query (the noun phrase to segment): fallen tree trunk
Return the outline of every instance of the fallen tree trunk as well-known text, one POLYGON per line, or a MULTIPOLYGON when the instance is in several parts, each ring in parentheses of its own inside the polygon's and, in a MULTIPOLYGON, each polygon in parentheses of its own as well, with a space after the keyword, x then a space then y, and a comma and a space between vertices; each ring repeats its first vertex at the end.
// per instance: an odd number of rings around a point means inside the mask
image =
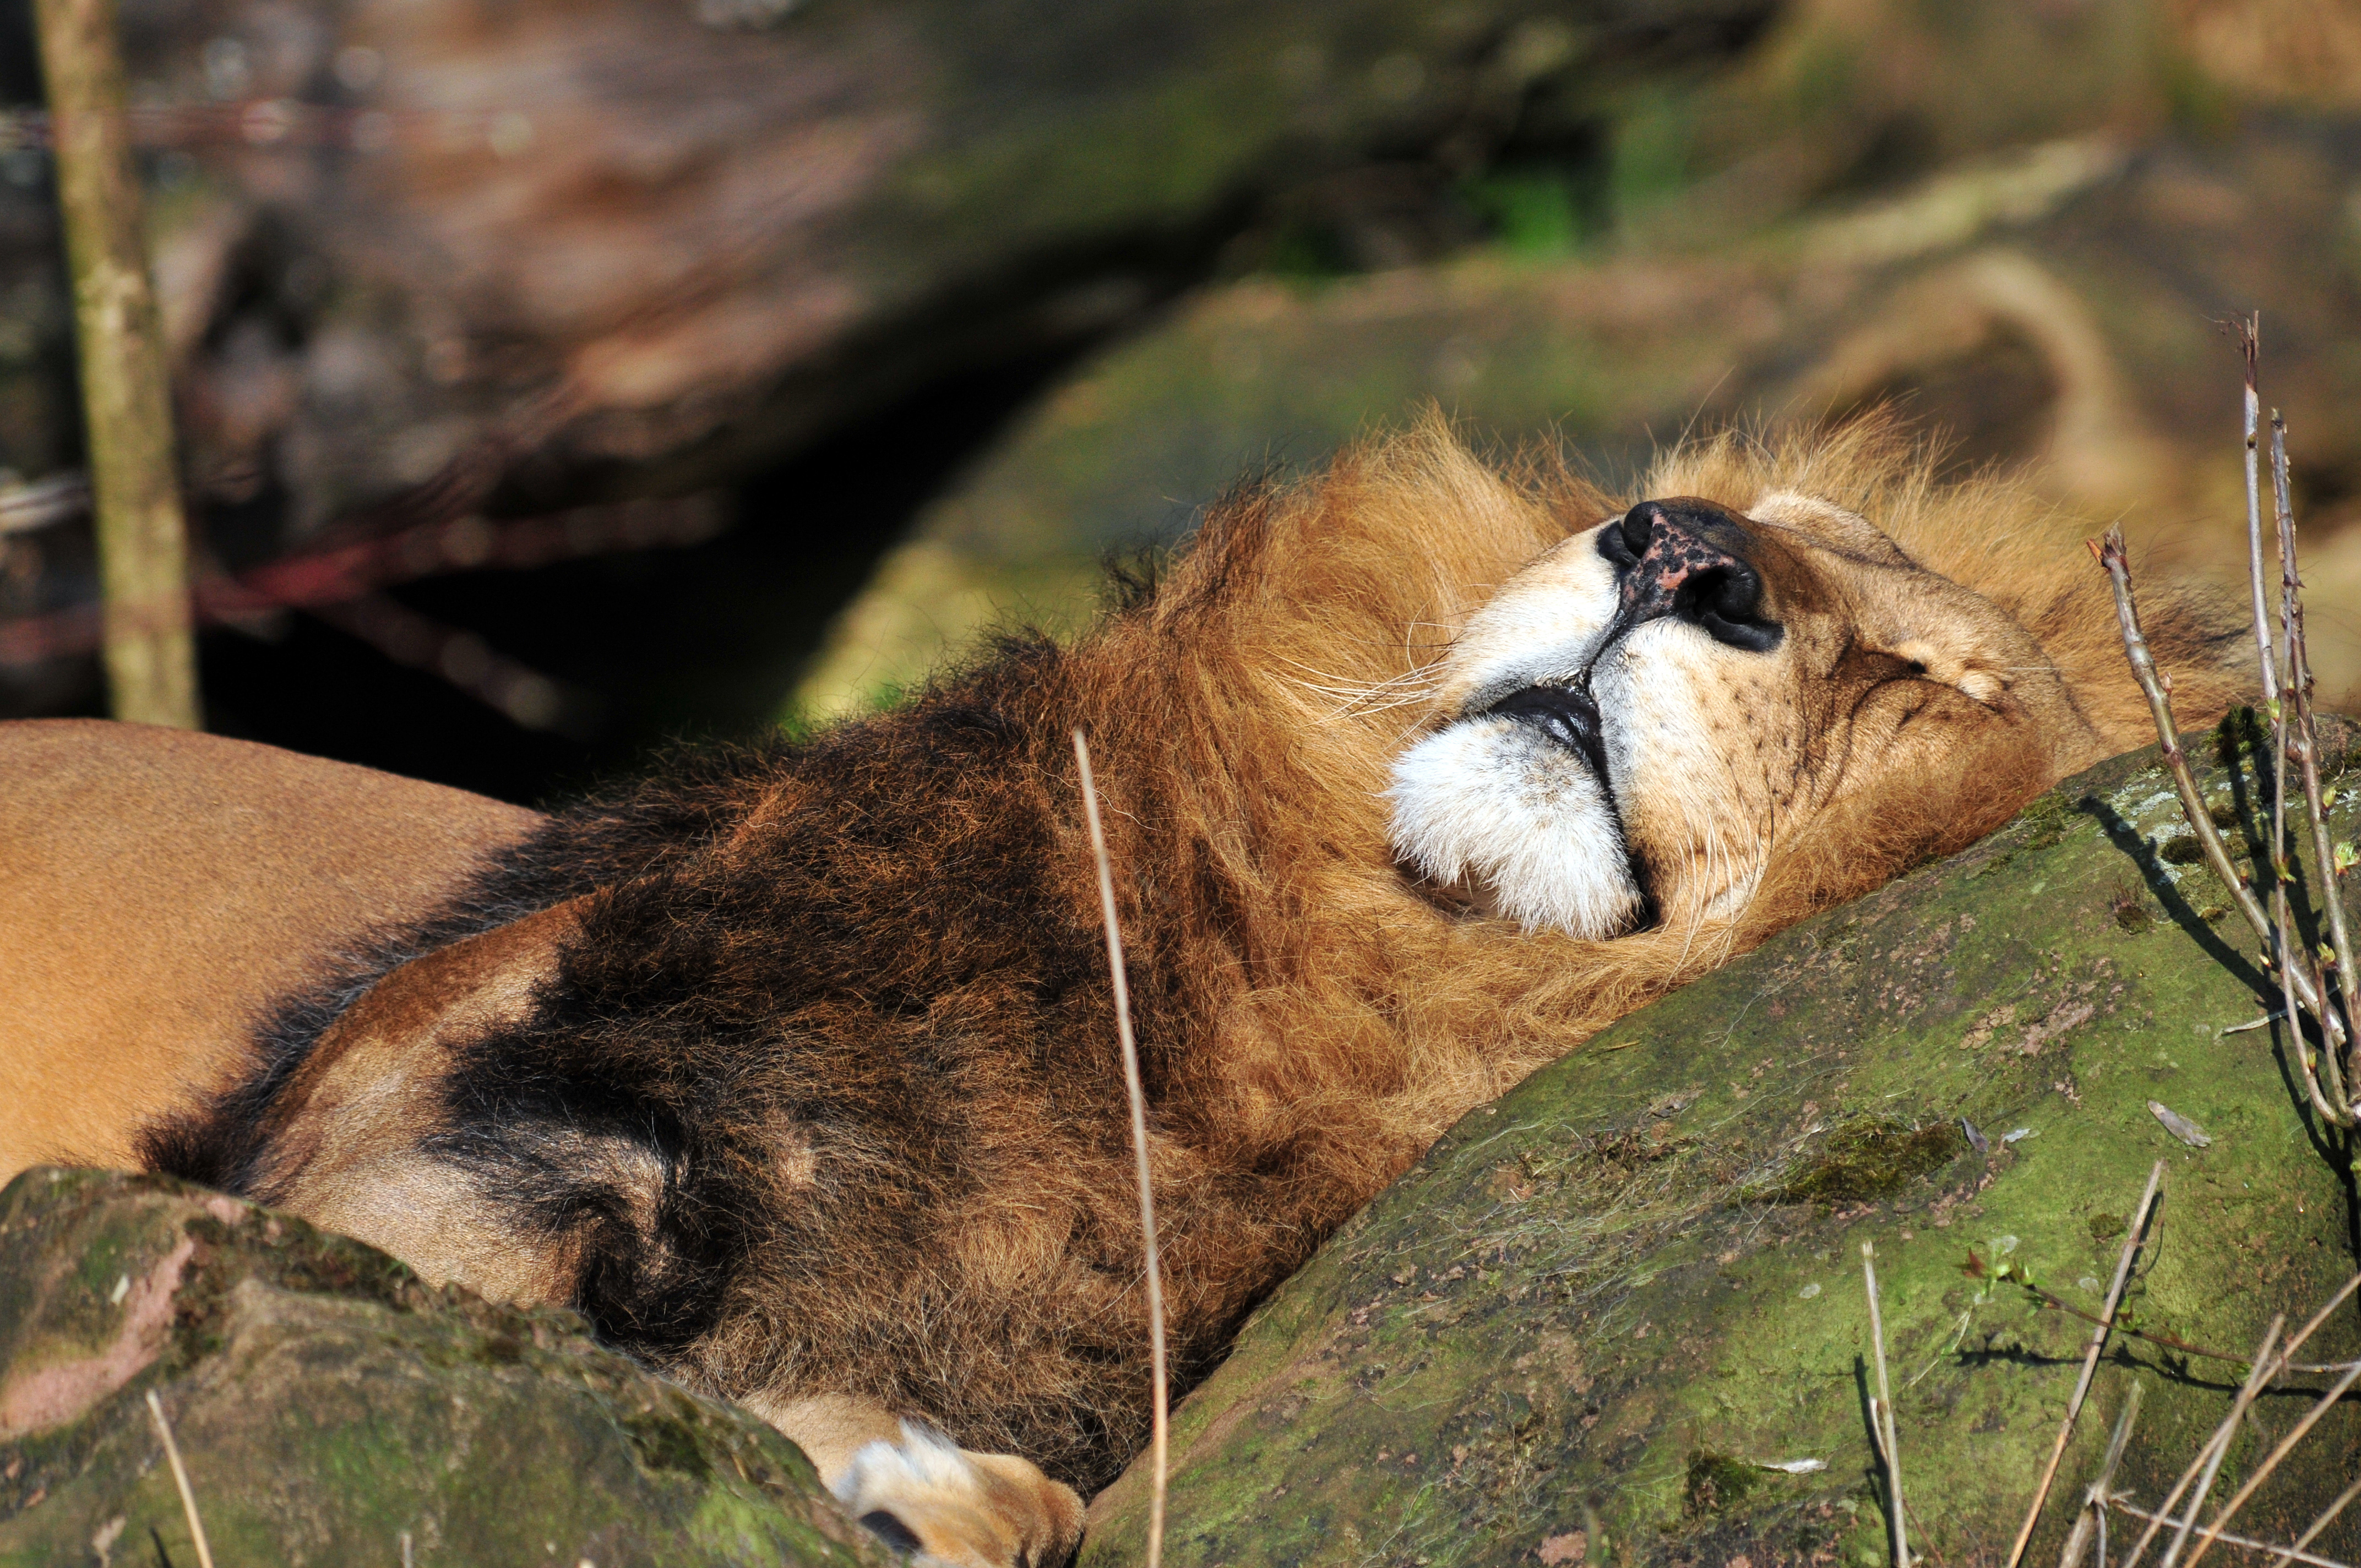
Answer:
MULTIPOLYGON (((279 506, 295 533, 442 476, 474 505, 496 494, 545 507, 623 488, 676 491, 734 479, 859 415, 953 373, 1071 346, 1131 320, 1211 269, 1221 248, 1274 203, 1377 166, 1433 185, 1475 167, 1543 100, 1587 103, 1589 81, 1650 61, 1730 51, 1768 15, 1771 0, 1319 0, 1278 6, 1227 0, 1105 0, 1099 5, 611 0, 482 6, 458 0, 319 0, 296 7, 224 0, 172 6, 135 0, 125 16, 146 141, 170 148, 155 235, 198 492, 226 507, 279 506)), ((0 223, 0 290, 44 270, 50 233, 38 219, 0 223)), ((6 451, 5 434, 71 424, 22 409, 0 423, 0 465, 38 477, 38 453, 6 451)), ((69 389, 42 381, 19 392, 54 400, 69 389)), ((22 356, 20 382, 55 369, 22 356)), ((0 181, 0 205, 35 200, 0 181)))

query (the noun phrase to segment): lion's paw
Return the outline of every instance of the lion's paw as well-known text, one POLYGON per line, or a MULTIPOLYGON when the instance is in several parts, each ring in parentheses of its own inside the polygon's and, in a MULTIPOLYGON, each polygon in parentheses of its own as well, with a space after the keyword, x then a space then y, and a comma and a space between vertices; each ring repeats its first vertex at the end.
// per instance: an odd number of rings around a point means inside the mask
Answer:
POLYGON ((1078 1495, 1019 1457, 966 1452, 928 1428, 906 1420, 900 1423, 901 1442, 873 1441, 860 1448, 830 1488, 865 1527, 922 1563, 948 1568, 1053 1568, 1071 1555, 1080 1538, 1083 1507, 1078 1495))

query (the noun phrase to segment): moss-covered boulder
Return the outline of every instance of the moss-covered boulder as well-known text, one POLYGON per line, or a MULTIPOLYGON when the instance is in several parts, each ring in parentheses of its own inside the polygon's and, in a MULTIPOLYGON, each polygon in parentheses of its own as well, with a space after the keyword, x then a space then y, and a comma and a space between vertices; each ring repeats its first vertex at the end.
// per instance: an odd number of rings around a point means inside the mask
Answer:
POLYGON ((156 1394, 176 1438, 214 1561, 225 1565, 298 1564, 835 1564, 844 1568, 890 1560, 828 1499, 800 1452, 752 1416, 696 1398, 595 1343, 574 1313, 499 1308, 455 1289, 431 1289, 383 1253, 225 1197, 159 1179, 36 1168, 0 1191, 0 1564, 194 1563, 194 1544, 147 1396, 156 1394))
MULTIPOLYGON (((1891 1557, 1865 1409, 1875 1385, 1859 1244, 1874 1242, 1913 1542, 1954 1563, 2003 1559, 2075 1384, 2091 1325, 2037 1302, 2017 1276, 2095 1313, 2152 1163, 2165 1161, 2162 1204, 2127 1294, 2139 1329, 2203 1347, 2245 1352, 2277 1311, 2300 1323, 2356 1267, 2352 1144, 2306 1113, 2280 1026, 2264 1026, 2254 941, 2191 855, 2170 784, 2150 752, 2116 760, 2067 784, 1982 844, 1807 924, 1608 1032, 1462 1123, 1268 1303, 1224 1366, 1177 1415, 1168 1563, 1885 1563, 1891 1557), (2150 1102, 2202 1129, 2203 1147, 2175 1135, 2150 1102)), ((2102 1366, 2029 1560, 2048 1563, 2131 1385, 2145 1383, 2145 1408, 2119 1481, 2151 1508, 2225 1411, 2244 1367, 2120 1336, 2102 1366)), ((2251 1533, 2288 1542, 2355 1474, 2361 1414, 2349 1399, 2318 1426, 2240 1515, 2251 1533)), ((2324 1378, 2296 1376, 2265 1397, 2229 1453, 2217 1501, 2291 1428, 2324 1378)), ((1139 1466, 1096 1503, 1085 1564, 1137 1562, 1146 1523, 1139 1466)), ((2257 845, 2254 772, 2212 764, 2206 786, 2236 844, 2257 845)), ((2339 836, 2361 825, 2361 773, 2349 727, 2334 729, 2339 836)), ((2361 1312, 2348 1303, 2305 1353, 2319 1363, 2361 1356, 2361 1312)), ((2352 1561, 2361 1521, 2345 1520, 2315 1549, 2352 1561)))

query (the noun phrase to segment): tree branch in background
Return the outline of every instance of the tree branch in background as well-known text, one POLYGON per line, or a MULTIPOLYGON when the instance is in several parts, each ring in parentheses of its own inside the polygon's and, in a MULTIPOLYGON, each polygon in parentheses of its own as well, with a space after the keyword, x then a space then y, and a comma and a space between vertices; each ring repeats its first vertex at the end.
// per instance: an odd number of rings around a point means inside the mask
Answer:
POLYGON ((52 124, 60 203, 74 297, 80 372, 94 497, 104 606, 103 652, 114 713, 124 719, 188 728, 200 726, 185 527, 175 458, 169 376, 160 321, 148 269, 141 192, 133 165, 114 0, 36 0, 35 18, 52 124))

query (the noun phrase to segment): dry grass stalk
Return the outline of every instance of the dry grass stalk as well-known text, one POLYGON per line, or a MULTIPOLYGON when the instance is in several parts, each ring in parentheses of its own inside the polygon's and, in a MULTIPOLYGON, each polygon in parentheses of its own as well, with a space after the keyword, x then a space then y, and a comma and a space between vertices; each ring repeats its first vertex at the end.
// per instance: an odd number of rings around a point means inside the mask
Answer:
POLYGON ((1149 1165, 1145 1091, 1128 1003, 1127 981, 1110 858, 1107 850, 1086 739, 1079 727, 1072 735, 1085 817, 1094 857, 1110 963, 1118 1032, 1128 1092, 1144 1245, 1151 1352, 1153 1413, 1151 1449, 1152 1481, 1146 1568, 1159 1568, 1167 1501, 1170 1418, 1168 1365, 1159 1252, 1149 1165))
POLYGON ((2144 1396, 2145 1384, 2135 1379, 2112 1434, 2100 1473, 2086 1493, 2083 1506, 2059 1557, 2059 1568, 2080 1568, 2095 1534, 2101 1568, 2106 1568, 2106 1505, 2114 1475, 2127 1447, 2144 1396))
MULTIPOLYGON (((2353 1568, 2350 1564, 2293 1548, 2284 1547, 2225 1532, 2221 1538, 2225 1543, 2257 1552, 2268 1552, 2280 1554, 2277 1561, 2283 1563, 2302 1563, 2319 1568, 2353 1568)), ((2135 1518, 2148 1521, 2153 1526, 2177 1525, 2181 1522, 2162 1510, 2152 1511, 2141 1508, 2119 1497, 2110 1499, 2110 1506, 2135 1518)))
MULTIPOLYGON (((2356 1366, 2339 1378, 2289 1431, 2224 1505, 2200 1539, 2198 1547, 2190 1559, 2190 1568, 2196 1568, 2216 1539, 2222 1539, 2223 1527, 2253 1495, 2318 1421, 2326 1415, 2361 1377, 2361 1366, 2356 1366)), ((2193 1502, 2190 1512, 2193 1515, 2197 1508, 2193 1502)))
MULTIPOLYGON (((2346 1300, 2361 1287, 2361 1272, 2348 1278, 2293 1336, 2271 1349, 2282 1319, 2275 1319, 2236 1407, 2202 1445, 2155 1515, 2140 1514, 2150 1522, 2119 1568, 2133 1568, 2164 1523, 2180 1523, 2169 1517, 2201 1468, 2210 1461, 2217 1469, 2220 1458, 2253 1396, 2279 1376, 2301 1366, 2291 1358, 2346 1300)), ((2361 1376, 2361 1363, 2345 1364, 2340 1368, 2351 1376, 2361 1376)), ((2228 1508, 2214 1519, 2214 1534, 2229 1517, 2228 1508)), ((2191 1523, 2202 1504, 2202 1490, 2199 1501, 2193 1501, 2188 1512, 2191 1523)), ((2242 1504, 2252 1487, 2232 1501, 2242 1504)), ((2122 1497, 2110 1497, 2111 1506, 2123 1504, 2122 1497)), ((2335 1512, 2333 1508, 2322 1522, 2323 1529, 2335 1512)), ((2290 1440, 2300 1439, 2304 1429, 2300 1428, 2290 1440)), ((2222 1540, 2233 1540, 2228 1535, 2221 1535, 2222 1540)), ((2206 1476, 2210 1486, 2211 1470, 2206 1476)))
POLYGON ((2165 1167, 2160 1159, 2153 1166, 2144 1193, 2128 1227, 2117 1266, 2103 1310, 2103 1321, 2094 1329, 2069 1408, 2038 1482, 2034 1497, 2007 1557, 2007 1568, 2017 1568, 2045 1504, 2089 1389, 2107 1338, 2137 1248, 2143 1238, 2158 1193, 2165 1167))
POLYGON ((171 1430, 156 1392, 150 1388, 146 1395, 146 1402, 162 1442, 193 1541, 200 1568, 213 1568, 213 1559, 189 1478, 171 1430))
MULTIPOLYGON (((2247 1376, 2230 1409, 2182 1477, 2175 1496, 2187 1487, 2191 1475, 2195 1475, 2195 1489, 2190 1496, 2184 1518, 2163 1557, 2163 1568, 2175 1568, 2198 1513, 2202 1509, 2234 1439, 2259 1390, 2272 1379, 2278 1366, 2272 1355, 2286 1324, 2284 1314, 2278 1314, 2268 1323, 2247 1376)), ((2125 1564, 2136 1563, 2150 1537, 2145 1534, 2125 1564)))
POLYGON ((1899 1463, 1896 1427, 1891 1399, 1882 1324, 1881 1304, 1874 1268, 1872 1245, 1865 1240, 1861 1247, 1871 1323, 1879 1396, 1872 1408, 1872 1420, 1883 1455, 1889 1487, 1891 1530, 1896 1568, 1908 1568, 1912 1561, 1907 1545, 1904 1496, 1899 1463))
MULTIPOLYGON (((2313 1521, 2290 1547, 2282 1549, 2267 1568, 2283 1568, 2299 1555, 2357 1497, 2361 1497, 2361 1476, 2357 1478, 2313 1521)), ((2224 1536, 2235 1544, 2235 1539, 2224 1536)))

